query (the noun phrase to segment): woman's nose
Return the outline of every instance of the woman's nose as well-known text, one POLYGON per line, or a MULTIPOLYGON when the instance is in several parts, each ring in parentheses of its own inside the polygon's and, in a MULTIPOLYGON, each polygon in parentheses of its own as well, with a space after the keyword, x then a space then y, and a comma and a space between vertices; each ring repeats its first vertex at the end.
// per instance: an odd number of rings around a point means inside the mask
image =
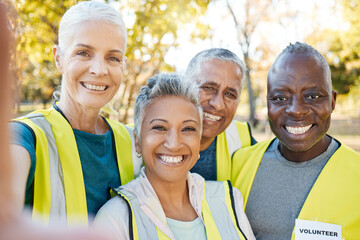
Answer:
POLYGON ((91 74, 93 74, 98 77, 107 75, 108 73, 107 66, 105 60, 98 57, 99 58, 94 58, 92 62, 89 70, 91 74))
POLYGON ((182 143, 181 136, 176 131, 172 130, 170 130, 167 135, 164 144, 164 146, 169 149, 173 150, 177 150, 181 148, 183 144, 182 143))

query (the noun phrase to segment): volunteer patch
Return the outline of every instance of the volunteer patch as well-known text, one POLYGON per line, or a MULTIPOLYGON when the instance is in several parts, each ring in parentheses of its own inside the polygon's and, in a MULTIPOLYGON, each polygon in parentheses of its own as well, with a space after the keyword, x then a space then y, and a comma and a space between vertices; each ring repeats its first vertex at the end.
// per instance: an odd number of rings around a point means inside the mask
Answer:
POLYGON ((332 224, 320 222, 306 220, 296 219, 295 226, 295 240, 341 240, 341 225, 332 224))

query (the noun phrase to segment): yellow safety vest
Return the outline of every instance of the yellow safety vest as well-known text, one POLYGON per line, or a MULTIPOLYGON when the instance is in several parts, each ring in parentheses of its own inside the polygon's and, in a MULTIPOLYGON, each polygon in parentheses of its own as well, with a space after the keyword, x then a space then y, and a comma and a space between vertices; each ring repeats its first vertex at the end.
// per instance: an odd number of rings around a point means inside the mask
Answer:
MULTIPOLYGON (((238 220, 235 213, 235 206, 230 181, 219 182, 213 181, 206 181, 204 188, 204 196, 201 203, 202 212, 206 233, 207 239, 211 240, 228 239, 226 240, 238 239, 243 240, 247 239, 240 228, 238 220)), ((124 200, 128 207, 129 213, 129 234, 130 240, 143 240, 148 239, 169 240, 170 238, 161 231, 147 216, 141 209, 140 205, 136 197, 127 191, 113 189, 113 192, 124 200)))
MULTIPOLYGON (((342 227, 342 239, 357 239, 360 235, 360 190, 359 186, 360 180, 360 154, 342 144, 340 146, 329 160, 321 172, 307 197, 299 214, 298 219, 315 221, 341 225, 342 227)), ((268 140, 247 148, 241 149, 234 154, 233 161, 232 182, 234 186, 240 190, 244 198, 244 208, 245 208, 256 173, 265 151, 273 140, 268 140)), ((294 239, 294 233, 291 238, 294 239)))
MULTIPOLYGON (((34 179, 33 208, 33 218, 40 220, 46 224, 49 223, 50 216, 56 216, 61 220, 66 220, 69 226, 73 224, 88 224, 88 219, 87 206, 84 182, 81 164, 76 142, 72 127, 64 117, 52 107, 46 110, 40 110, 15 120, 23 123, 31 128, 36 138, 36 142, 35 146, 37 163, 36 164, 34 179)), ((134 156, 132 137, 129 130, 122 124, 118 122, 106 119, 111 128, 116 154, 121 184, 125 184, 134 179, 134 166, 133 162, 134 156)))
POLYGON ((231 168, 232 162, 231 164, 232 155, 240 148, 252 145, 251 144, 251 135, 249 127, 246 122, 241 122, 233 120, 226 130, 218 135, 216 144, 217 174, 217 180, 222 181, 229 180, 231 176, 231 168))

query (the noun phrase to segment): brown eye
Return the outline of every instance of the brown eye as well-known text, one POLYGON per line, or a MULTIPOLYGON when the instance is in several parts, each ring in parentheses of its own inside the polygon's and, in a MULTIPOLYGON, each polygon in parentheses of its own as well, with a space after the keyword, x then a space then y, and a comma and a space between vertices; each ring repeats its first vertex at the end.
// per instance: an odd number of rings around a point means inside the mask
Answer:
POLYGON ((195 131, 197 130, 193 127, 186 127, 182 130, 185 131, 195 131))
POLYGON ((279 97, 275 97, 274 100, 280 102, 286 101, 288 99, 286 97, 280 96, 279 97))
POLYGON ((161 131, 166 131, 166 129, 164 127, 160 126, 154 126, 150 129, 161 131))
POLYGON ((76 55, 84 57, 89 57, 90 55, 88 52, 84 51, 80 51, 76 53, 76 55))
POLYGON ((215 92, 216 91, 215 88, 214 88, 210 86, 202 86, 201 89, 207 92, 215 92))
POLYGON ((121 62, 121 60, 116 57, 109 57, 109 60, 112 61, 117 62, 121 62))
POLYGON ((307 98, 312 100, 317 99, 319 99, 321 97, 317 94, 311 94, 307 96, 307 98))
POLYGON ((236 99, 237 98, 236 95, 231 92, 227 92, 224 94, 228 97, 233 98, 231 99, 236 99))

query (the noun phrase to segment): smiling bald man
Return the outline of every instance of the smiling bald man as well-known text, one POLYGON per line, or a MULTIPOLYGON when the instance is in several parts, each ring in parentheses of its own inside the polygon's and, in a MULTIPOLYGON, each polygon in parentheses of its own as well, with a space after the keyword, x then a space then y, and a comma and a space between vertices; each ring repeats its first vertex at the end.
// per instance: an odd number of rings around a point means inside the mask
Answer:
POLYGON ((360 181, 360 155, 334 138, 326 134, 329 128, 331 120, 331 115, 335 107, 337 92, 332 90, 330 69, 326 61, 320 53, 312 47, 304 43, 297 42, 290 45, 277 57, 268 74, 267 96, 268 116, 271 128, 277 138, 259 143, 249 148, 241 149, 234 154, 232 172, 232 183, 243 193, 245 209, 256 238, 261 240, 280 239, 305 239, 311 235, 319 238, 322 233, 331 232, 331 239, 357 239, 360 235, 360 189, 357 185, 360 181))

